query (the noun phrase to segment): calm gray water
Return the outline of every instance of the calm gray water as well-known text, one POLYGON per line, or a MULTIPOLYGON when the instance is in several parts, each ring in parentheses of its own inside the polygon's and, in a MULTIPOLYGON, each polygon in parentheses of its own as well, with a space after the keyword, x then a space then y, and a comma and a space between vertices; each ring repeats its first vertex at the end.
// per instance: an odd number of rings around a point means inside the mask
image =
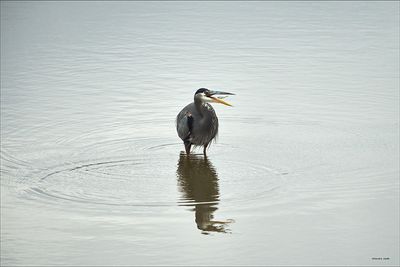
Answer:
POLYGON ((146 2, 5 2, 1 1, 1 265, 345 265, 399 265, 399 2, 146 2), (175 115, 192 100, 194 92, 201 87, 237 93, 228 98, 234 107, 214 105, 220 120, 219 140, 210 147, 207 159, 200 155, 186 156, 180 153, 185 149, 175 131, 175 115))

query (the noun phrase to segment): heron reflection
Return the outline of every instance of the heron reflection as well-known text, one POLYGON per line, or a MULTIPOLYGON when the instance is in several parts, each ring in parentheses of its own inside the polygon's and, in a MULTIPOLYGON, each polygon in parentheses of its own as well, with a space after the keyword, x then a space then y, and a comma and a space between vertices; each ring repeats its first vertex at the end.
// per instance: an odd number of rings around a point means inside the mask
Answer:
POLYGON ((182 152, 179 159, 177 171, 178 183, 179 189, 182 194, 182 200, 180 203, 181 206, 194 206, 195 220, 198 229, 202 230, 202 234, 208 234, 211 232, 219 232, 226 233, 231 231, 226 227, 234 220, 214 220, 214 212, 218 209, 219 199, 219 189, 217 172, 207 157, 192 154, 188 156, 182 152))

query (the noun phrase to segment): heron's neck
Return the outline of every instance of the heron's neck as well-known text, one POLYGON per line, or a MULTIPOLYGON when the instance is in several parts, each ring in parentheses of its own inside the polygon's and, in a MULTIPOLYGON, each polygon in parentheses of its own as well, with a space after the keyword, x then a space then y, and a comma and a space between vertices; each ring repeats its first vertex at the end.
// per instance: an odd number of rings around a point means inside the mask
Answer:
POLYGON ((207 103, 204 102, 200 100, 195 98, 194 101, 196 108, 201 116, 203 116, 205 112, 207 109, 207 103))

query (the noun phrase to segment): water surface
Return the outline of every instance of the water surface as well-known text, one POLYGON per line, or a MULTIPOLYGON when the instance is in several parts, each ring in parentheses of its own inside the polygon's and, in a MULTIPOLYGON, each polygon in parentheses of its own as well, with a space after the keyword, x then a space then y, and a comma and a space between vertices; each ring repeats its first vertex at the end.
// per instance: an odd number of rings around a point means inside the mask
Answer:
POLYGON ((399 265, 399 2, 393 2, 132 2, 1 2, 1 265, 367 265, 399 265), (201 87, 237 93, 228 99, 235 107, 215 106, 220 122, 219 137, 204 159, 200 149, 188 158, 182 152, 184 148, 175 131, 175 115, 192 100, 194 92, 201 87))

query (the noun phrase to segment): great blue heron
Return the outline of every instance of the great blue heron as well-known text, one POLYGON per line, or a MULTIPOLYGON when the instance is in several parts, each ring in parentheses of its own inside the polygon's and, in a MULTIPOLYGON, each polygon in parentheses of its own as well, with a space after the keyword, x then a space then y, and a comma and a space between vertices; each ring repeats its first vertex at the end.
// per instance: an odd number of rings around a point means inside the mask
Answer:
POLYGON ((206 150, 211 141, 217 136, 218 130, 218 119, 213 108, 209 103, 213 102, 216 103, 220 103, 228 106, 232 105, 222 100, 222 97, 215 97, 215 95, 235 95, 231 93, 218 91, 212 91, 206 88, 199 88, 194 95, 194 101, 182 109, 177 116, 176 121, 177 133, 184 143, 186 154, 190 154, 191 145, 204 147, 203 153, 206 155, 206 150))

